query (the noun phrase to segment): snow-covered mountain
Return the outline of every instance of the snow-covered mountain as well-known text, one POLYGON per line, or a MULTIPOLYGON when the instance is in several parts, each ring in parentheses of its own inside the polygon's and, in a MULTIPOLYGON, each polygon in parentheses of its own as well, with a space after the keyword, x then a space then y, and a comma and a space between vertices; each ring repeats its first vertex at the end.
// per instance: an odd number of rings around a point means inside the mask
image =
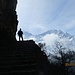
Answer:
POLYGON ((48 31, 38 35, 34 35, 28 32, 24 32, 25 38, 29 40, 29 39, 33 39, 36 43, 46 43, 46 46, 48 50, 52 48, 50 47, 53 47, 55 42, 57 41, 62 43, 64 47, 66 47, 70 48, 74 50, 75 48, 75 36, 73 36, 66 32, 64 32, 60 30, 48 30, 48 31))
MULTIPOLYGON (((48 30, 48 31, 38 35, 36 35, 37 41, 41 41, 43 37, 47 36, 45 35, 49 35, 53 34, 59 36, 59 38, 72 38, 74 36, 72 36, 66 32, 64 32, 60 30, 48 30)), ((48 40, 48 39, 47 38, 47 40, 48 40)))
MULTIPOLYGON (((68 38, 74 40, 75 40, 75 36, 72 36, 66 32, 64 32, 60 30, 48 30, 48 31, 38 35, 34 35, 26 31, 25 33, 24 31, 24 35, 26 39, 32 37, 36 38, 36 42, 37 40, 38 42, 42 40, 42 38, 46 36, 47 35, 55 34, 56 35, 60 37, 58 38, 68 38)), ((48 38, 47 40, 49 40, 48 38)), ((34 39, 33 38, 33 40, 34 40, 34 39)))
POLYGON ((26 38, 30 38, 28 37, 34 36, 32 34, 26 31, 24 32, 23 33, 25 37, 26 38))
POLYGON ((66 33, 60 30, 48 30, 48 31, 41 34, 37 35, 39 37, 44 36, 48 34, 56 34, 61 38, 67 37, 71 37, 71 35, 66 32, 66 33))
MULTIPOLYGON (((70 35, 69 33, 61 31, 62 30, 48 30, 48 31, 38 35, 34 35, 28 32, 24 32, 25 39, 32 40, 34 40, 36 44, 41 43, 45 43, 46 44, 44 48, 45 48, 45 52, 48 56, 50 54, 49 60, 50 59, 51 59, 54 57, 52 56, 56 54, 52 53, 55 51, 55 46, 56 48, 55 42, 60 42, 61 45, 62 43, 62 47, 66 49, 65 51, 71 50, 75 51, 75 36, 70 35)), ((58 55, 59 55, 59 54, 58 53, 58 55)))

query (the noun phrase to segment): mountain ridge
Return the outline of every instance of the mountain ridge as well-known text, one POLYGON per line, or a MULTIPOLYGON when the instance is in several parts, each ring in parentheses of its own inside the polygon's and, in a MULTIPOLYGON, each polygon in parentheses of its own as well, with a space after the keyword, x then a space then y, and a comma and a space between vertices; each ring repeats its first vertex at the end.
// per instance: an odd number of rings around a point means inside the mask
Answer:
POLYGON ((33 35, 33 34, 27 31, 24 31, 24 35, 26 39, 30 37, 34 37, 39 39, 39 38, 44 36, 48 34, 55 34, 59 36, 61 38, 66 38, 64 37, 69 38, 74 38, 75 36, 73 36, 66 32, 64 32, 60 30, 49 30, 45 32, 37 35, 33 35))

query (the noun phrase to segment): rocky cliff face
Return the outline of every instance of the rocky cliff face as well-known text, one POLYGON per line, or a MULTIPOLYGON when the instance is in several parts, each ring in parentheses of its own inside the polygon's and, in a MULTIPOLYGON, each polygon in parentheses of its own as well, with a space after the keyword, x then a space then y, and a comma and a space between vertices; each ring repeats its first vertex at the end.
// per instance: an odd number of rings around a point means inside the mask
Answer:
POLYGON ((11 40, 11 38, 15 39, 15 36, 17 29, 18 22, 17 17, 16 10, 17 0, 0 0, 0 38, 2 39, 4 37, 8 37, 6 38, 10 37, 11 40))
POLYGON ((14 41, 16 32, 17 30, 17 26, 18 22, 17 19, 16 8, 17 0, 0 0, 0 75, 49 75, 47 74, 48 68, 47 70, 48 66, 49 65, 45 65, 49 63, 47 57, 44 52, 42 52, 40 48, 36 45, 34 41, 30 40, 32 41, 21 41, 23 42, 14 41))

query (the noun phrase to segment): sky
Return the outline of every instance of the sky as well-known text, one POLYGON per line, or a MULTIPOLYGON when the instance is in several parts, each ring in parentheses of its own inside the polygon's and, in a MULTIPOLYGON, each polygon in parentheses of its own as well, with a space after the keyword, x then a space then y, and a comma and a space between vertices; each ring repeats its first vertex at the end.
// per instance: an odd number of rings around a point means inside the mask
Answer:
POLYGON ((75 0, 18 0, 17 11, 18 18, 19 22, 18 27, 18 31, 21 27, 23 31, 27 31, 35 35, 40 34, 48 30, 54 29, 59 30, 63 30, 61 31, 67 32, 72 35, 75 35, 75 0))

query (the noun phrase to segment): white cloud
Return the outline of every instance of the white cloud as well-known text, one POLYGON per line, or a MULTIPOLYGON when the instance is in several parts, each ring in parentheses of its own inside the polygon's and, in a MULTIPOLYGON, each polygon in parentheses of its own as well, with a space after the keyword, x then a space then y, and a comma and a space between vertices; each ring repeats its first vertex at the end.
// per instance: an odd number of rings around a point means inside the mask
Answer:
POLYGON ((70 39, 65 37, 66 38, 61 38, 56 34, 49 34, 45 35, 42 39, 43 39, 43 42, 45 42, 47 46, 51 46, 49 47, 53 46, 52 47, 54 46, 56 41, 60 42, 64 47, 70 47, 72 46, 73 42, 72 44, 72 40, 71 42, 70 39), (71 46, 70 46, 70 45, 71 45, 71 46))
POLYGON ((67 48, 71 48, 71 45, 73 48, 72 44, 72 40, 71 42, 69 38, 62 38, 58 41, 61 43, 62 43, 63 47, 67 48))
POLYGON ((55 44, 53 43, 57 40, 59 40, 59 36, 55 34, 49 34, 45 35, 42 39, 43 39, 43 43, 44 41, 48 47, 49 44, 49 46, 55 44))
MULTIPOLYGON (((71 50, 75 50, 74 47, 75 49, 75 43, 74 45, 70 38, 66 37, 62 38, 64 37, 60 38, 60 36, 56 34, 51 33, 53 34, 47 34, 43 37, 42 38, 43 42, 42 40, 41 43, 46 43, 46 49, 48 53, 51 53, 56 50, 54 49, 55 45, 55 42, 60 42, 60 44, 64 47, 62 48, 66 48, 66 51, 70 49, 71 50)), ((65 50, 64 49, 64 51, 65 51, 65 50)))

